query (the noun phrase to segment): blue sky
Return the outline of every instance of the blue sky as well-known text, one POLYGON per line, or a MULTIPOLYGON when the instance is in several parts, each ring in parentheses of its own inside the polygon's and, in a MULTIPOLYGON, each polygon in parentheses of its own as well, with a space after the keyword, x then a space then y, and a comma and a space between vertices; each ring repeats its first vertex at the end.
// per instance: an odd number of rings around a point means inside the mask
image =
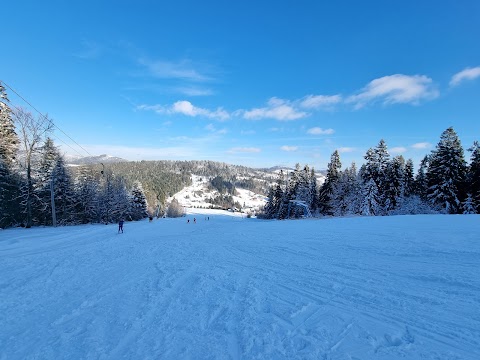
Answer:
MULTIPOLYGON (((132 160, 172 159, 176 160, 205 159, 257 167, 303 164, 324 170, 334 149, 340 150, 343 165, 362 164, 365 151, 384 138, 391 154, 413 159, 415 164, 437 144, 441 133, 451 125, 456 130, 465 149, 480 138, 480 2, 475 0, 457 1, 261 1, 60 1, 37 2, 17 0, 2 5, 2 48, 0 56, 0 78, 43 113, 47 113, 61 130, 83 147, 78 146, 57 129, 54 139, 68 153, 87 155, 83 149, 94 155, 106 153, 132 160)), ((10 91, 8 96, 14 105, 29 107, 10 91)))

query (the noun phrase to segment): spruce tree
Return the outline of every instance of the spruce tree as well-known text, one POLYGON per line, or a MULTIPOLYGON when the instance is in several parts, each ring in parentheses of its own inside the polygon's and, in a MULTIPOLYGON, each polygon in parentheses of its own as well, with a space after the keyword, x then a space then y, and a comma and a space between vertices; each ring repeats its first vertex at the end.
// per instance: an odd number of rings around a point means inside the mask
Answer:
POLYGON ((76 196, 77 196, 76 209, 78 220, 82 224, 98 222, 99 210, 99 184, 95 177, 92 169, 88 167, 83 167, 78 170, 76 180, 74 184, 76 196))
POLYGON ((464 152, 459 139, 453 128, 449 127, 442 134, 439 142, 436 148, 432 153, 427 175, 428 186, 427 197, 431 204, 448 213, 455 214, 461 212, 461 204, 466 198, 466 175, 467 173, 466 162, 464 158, 464 152))
POLYGON ((471 194, 472 198, 472 202, 475 208, 477 213, 480 213, 480 145, 476 140, 473 145, 469 150, 472 154, 471 155, 471 161, 470 165, 468 169, 468 176, 469 190, 471 194))
POLYGON ((477 213, 473 198, 471 194, 469 192, 466 199, 462 205, 463 210, 463 214, 475 214, 477 213))
POLYGON ((336 149, 332 154, 329 163, 327 167, 327 172, 325 181, 321 187, 319 191, 319 208, 321 213, 325 215, 333 215, 333 210, 331 202, 332 195, 335 184, 340 176, 341 166, 340 155, 336 149))
POLYGON ((391 162, 388 164, 385 177, 386 179, 384 194, 385 200, 385 208, 386 212, 390 212, 396 209, 399 202, 401 202, 404 196, 405 192, 405 161, 402 155, 393 158, 391 162))
POLYGON ((317 177, 316 177, 314 169, 312 168, 310 176, 309 185, 310 197, 308 201, 308 204, 311 209, 312 213, 315 213, 317 209, 318 201, 317 203, 318 191, 317 177))
POLYGON ((378 184, 380 183, 380 168, 377 153, 374 149, 370 148, 364 157, 367 162, 362 167, 360 173, 362 180, 361 195, 362 193, 361 214, 366 216, 377 215, 384 215, 383 199, 385 198, 381 194, 381 190, 378 184))
POLYGON ((427 175, 429 160, 429 156, 427 155, 421 160, 419 168, 417 174, 415 178, 414 187, 414 192, 422 201, 426 201, 427 199, 428 186, 427 175))
POLYGON ((388 196, 389 188, 391 184, 388 175, 388 169, 390 161, 390 155, 389 155, 386 143, 382 138, 374 151, 374 163, 375 161, 373 176, 374 180, 377 185, 378 189, 379 213, 376 215, 386 215, 392 206, 391 202, 392 198, 388 196))
POLYGON ((51 186, 52 174, 56 166, 57 160, 60 155, 51 138, 47 138, 44 144, 40 150, 40 154, 41 158, 36 173, 34 185, 34 189, 35 197, 32 212, 33 222, 42 225, 52 225, 51 200, 51 186))
POLYGON ((8 100, 5 89, 0 82, 0 228, 11 226, 17 221, 19 213, 19 208, 18 204, 15 200, 19 193, 19 180, 14 168, 16 161, 16 154, 18 150, 19 140, 16 133, 11 110, 8 104, 8 100))
POLYGON ((347 171, 341 171, 336 181, 333 186, 332 191, 330 198, 330 206, 333 216, 341 216, 346 215, 348 203, 347 205, 348 188, 349 184, 348 183, 348 175, 347 171))
POLYGON ((10 169, 15 162, 19 144, 19 139, 15 130, 14 120, 12 118, 12 112, 8 104, 9 101, 7 97, 5 89, 0 82, 0 161, 10 169))
POLYGON ((370 178, 364 182, 362 186, 361 195, 362 193, 362 199, 360 207, 360 211, 361 215, 368 216, 382 215, 381 208, 379 201, 380 196, 379 194, 379 190, 373 178, 370 178))
POLYGON ((148 213, 147 208, 148 208, 146 199, 144 191, 142 185, 139 181, 135 181, 132 188, 131 195, 130 207, 131 209, 130 213, 133 220, 139 220, 147 217, 148 213))
POLYGON ((271 219, 275 217, 274 198, 275 191, 273 186, 271 187, 270 187, 268 192, 267 199, 263 212, 264 213, 264 217, 268 219, 271 219))
POLYGON ((413 195, 415 191, 414 167, 414 165, 412 159, 408 159, 405 165, 404 182, 404 195, 407 197, 413 195))
POLYGON ((346 207, 345 210, 345 215, 354 215, 360 213, 361 199, 361 187, 359 179, 356 168, 356 164, 353 162, 350 167, 345 170, 345 174, 347 183, 346 190, 347 192, 345 196, 346 207))
POLYGON ((52 179, 53 183, 55 207, 57 224, 62 225, 75 224, 80 222, 77 217, 76 210, 76 195, 74 190, 74 186, 71 175, 66 166, 63 157, 59 155, 56 160, 55 167, 52 172, 52 179))

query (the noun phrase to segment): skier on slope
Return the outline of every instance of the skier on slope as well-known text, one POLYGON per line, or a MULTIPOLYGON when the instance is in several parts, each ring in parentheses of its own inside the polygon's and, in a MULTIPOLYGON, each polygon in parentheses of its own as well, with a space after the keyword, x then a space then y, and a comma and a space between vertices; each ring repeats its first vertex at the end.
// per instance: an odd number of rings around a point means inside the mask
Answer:
POLYGON ((118 232, 119 234, 121 230, 122 234, 123 232, 123 228, 124 220, 120 220, 118 224, 119 225, 118 232))

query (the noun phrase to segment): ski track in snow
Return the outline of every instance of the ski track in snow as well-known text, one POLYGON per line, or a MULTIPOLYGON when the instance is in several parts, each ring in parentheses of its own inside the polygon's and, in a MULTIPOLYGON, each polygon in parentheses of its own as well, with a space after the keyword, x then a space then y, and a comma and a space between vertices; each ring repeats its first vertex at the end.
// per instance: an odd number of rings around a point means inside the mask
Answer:
POLYGON ((0 231, 0 359, 330 359, 480 359, 480 216, 411 216, 329 219, 297 221, 263 221, 216 214, 196 214, 197 224, 187 224, 185 218, 125 223, 125 233, 117 235, 117 225, 90 225, 60 228, 12 229, 0 231))

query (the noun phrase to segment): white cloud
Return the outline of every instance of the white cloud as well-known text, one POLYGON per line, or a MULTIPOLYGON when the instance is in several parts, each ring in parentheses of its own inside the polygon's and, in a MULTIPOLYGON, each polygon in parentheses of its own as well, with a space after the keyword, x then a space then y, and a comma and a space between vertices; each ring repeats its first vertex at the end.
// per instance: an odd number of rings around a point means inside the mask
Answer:
POLYGON ((260 108, 255 108, 251 110, 243 111, 243 117, 246 119, 256 120, 260 119, 269 118, 282 121, 287 121, 299 119, 308 116, 308 113, 299 110, 292 104, 288 101, 274 97, 268 101, 268 102, 266 107, 260 108))
POLYGON ((394 147, 390 149, 390 153, 395 154, 401 154, 406 152, 408 150, 404 147, 394 147))
POLYGON ((315 128, 309 128, 311 129, 307 130, 307 133, 313 135, 329 135, 334 133, 334 130, 330 128, 328 129, 324 129, 317 127, 313 127, 315 128))
POLYGON ((211 77, 201 73, 197 70, 191 61, 186 59, 176 62, 159 60, 155 61, 148 59, 142 58, 138 60, 139 64, 145 67, 149 71, 151 75, 158 78, 162 78, 179 79, 200 82, 212 80, 211 77))
POLYGON ((450 86, 456 86, 463 82, 467 80, 473 80, 479 77, 480 77, 480 65, 479 67, 471 68, 467 68, 459 72, 453 76, 450 82, 450 86))
POLYGON ((418 104, 422 100, 428 100, 433 99, 439 96, 439 91, 434 87, 432 79, 423 75, 417 75, 411 76, 400 74, 387 76, 375 79, 368 84, 356 95, 349 96, 346 101, 348 103, 353 103, 356 109, 361 108, 371 102, 380 101, 385 104, 404 103, 418 104))
POLYGON ((299 148, 296 146, 283 146, 282 145, 281 150, 288 152, 292 152, 297 150, 299 148))
POLYGON ((178 87, 174 90, 178 93, 188 96, 193 96, 191 97, 198 96, 209 96, 214 94, 214 92, 210 89, 206 88, 192 87, 178 87))
POLYGON ((300 106, 304 108, 315 109, 329 107, 338 103, 342 101, 342 97, 339 95, 325 96, 327 95, 307 95, 304 99, 300 101, 300 106))
POLYGON ((183 100, 175 102, 172 106, 154 105, 141 105, 137 106, 136 110, 147 110, 154 111, 159 114, 180 114, 192 117, 197 117, 197 116, 220 120, 226 120, 230 118, 230 114, 226 111, 221 108, 217 108, 216 110, 211 110, 194 106, 191 102, 183 100))
POLYGON ((356 151, 356 149, 352 147, 341 147, 336 150, 340 153, 350 153, 356 151))
POLYGON ((241 135, 251 135, 256 134, 256 131, 254 130, 242 130, 241 133, 241 135))
POLYGON ((231 148, 231 149, 227 151, 230 153, 257 153, 261 152, 261 149, 252 147, 236 147, 235 148, 231 148))
POLYGON ((269 128, 268 131, 271 132, 283 132, 283 128, 273 127, 274 128, 269 128))
POLYGON ((427 142, 420 142, 422 143, 418 143, 411 145, 412 148, 417 149, 426 149, 431 147, 431 144, 427 142))
POLYGON ((164 114, 168 112, 168 108, 164 106, 158 104, 156 105, 149 105, 144 104, 136 106, 135 110, 153 111, 159 114, 164 114))
POLYGON ((224 128, 222 129, 218 129, 211 123, 206 126, 205 125, 205 129, 216 134, 221 135, 228 133, 228 130, 224 128))
POLYGON ((221 108, 218 108, 214 111, 194 106, 193 104, 188 101, 178 101, 173 104, 172 108, 172 112, 194 117, 198 116, 202 116, 210 118, 213 118, 221 120, 227 120, 230 116, 226 111, 221 108))
POLYGON ((211 124, 206 125, 205 128, 206 130, 214 132, 215 130, 216 132, 216 129, 214 125, 210 123, 211 124))

